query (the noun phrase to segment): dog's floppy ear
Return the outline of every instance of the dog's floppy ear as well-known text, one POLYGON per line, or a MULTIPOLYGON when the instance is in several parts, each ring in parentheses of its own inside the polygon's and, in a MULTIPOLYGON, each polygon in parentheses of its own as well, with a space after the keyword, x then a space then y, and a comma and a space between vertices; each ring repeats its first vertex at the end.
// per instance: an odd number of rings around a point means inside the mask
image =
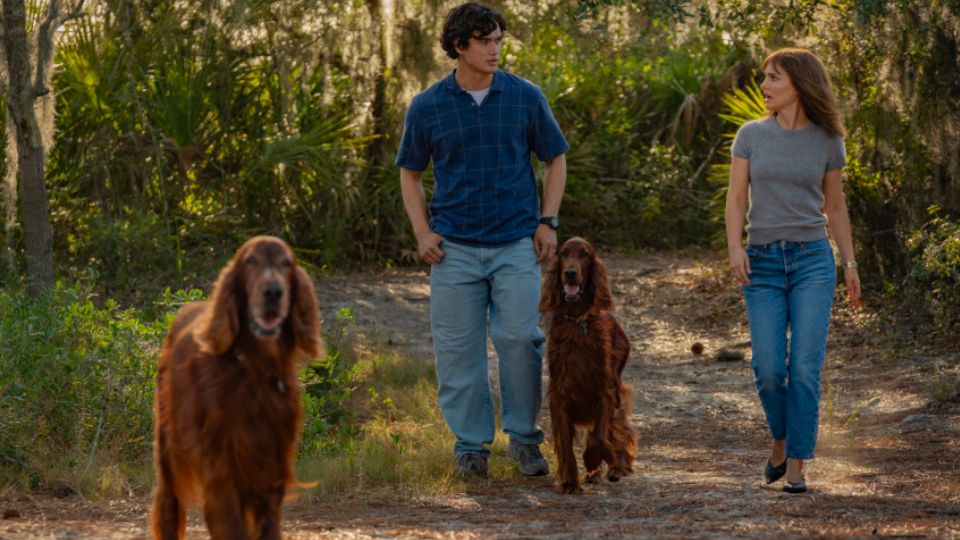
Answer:
POLYGON ((233 260, 222 269, 216 283, 210 300, 211 308, 200 333, 201 345, 209 352, 218 356, 227 352, 239 333, 239 316, 238 309, 242 299, 238 299, 238 295, 246 295, 238 285, 239 256, 235 256, 233 260))
POLYGON ((320 322, 318 312, 318 305, 314 286, 311 277, 298 265, 293 273, 292 288, 294 296, 291 308, 292 327, 296 346, 310 357, 316 357, 320 355, 325 347, 320 332, 320 322))
POLYGON ((602 310, 613 310, 613 305, 612 295, 609 286, 608 274, 607 267, 597 255, 593 254, 590 283, 593 290, 594 298, 593 305, 602 310))
POLYGON ((540 312, 546 314, 556 309, 561 305, 560 286, 560 257, 554 254, 547 268, 546 273, 542 280, 539 307, 540 312))

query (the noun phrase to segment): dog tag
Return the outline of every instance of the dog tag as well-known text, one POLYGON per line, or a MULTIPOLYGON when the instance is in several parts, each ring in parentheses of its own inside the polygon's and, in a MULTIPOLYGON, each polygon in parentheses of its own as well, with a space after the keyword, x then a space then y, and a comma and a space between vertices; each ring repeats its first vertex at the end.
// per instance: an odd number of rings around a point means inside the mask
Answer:
POLYGON ((280 393, 285 393, 285 385, 282 380, 277 379, 277 387, 280 393))
POLYGON ((580 333, 582 336, 586 336, 588 334, 587 321, 582 321, 580 324, 580 333))

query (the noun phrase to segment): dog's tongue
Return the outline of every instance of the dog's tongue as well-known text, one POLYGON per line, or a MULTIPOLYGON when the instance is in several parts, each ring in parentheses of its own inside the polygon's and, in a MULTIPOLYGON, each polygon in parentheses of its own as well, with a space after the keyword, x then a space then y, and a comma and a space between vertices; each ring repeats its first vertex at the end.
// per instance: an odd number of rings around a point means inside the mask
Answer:
POLYGON ((564 291, 567 296, 574 296, 578 295, 580 291, 580 287, 578 285, 568 284, 564 284, 564 291))
POLYGON ((255 318, 257 325, 264 330, 270 331, 274 329, 278 325, 280 321, 279 317, 273 316, 267 316, 265 317, 257 317, 255 318))

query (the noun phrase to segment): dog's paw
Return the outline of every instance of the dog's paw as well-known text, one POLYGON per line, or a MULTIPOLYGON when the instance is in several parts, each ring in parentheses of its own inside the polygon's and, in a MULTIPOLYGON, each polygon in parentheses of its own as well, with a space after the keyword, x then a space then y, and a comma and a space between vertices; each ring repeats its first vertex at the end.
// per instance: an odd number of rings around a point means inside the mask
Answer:
POLYGON ((601 480, 601 469, 597 469, 592 471, 587 472, 584 478, 584 482, 590 484, 599 483, 601 480))
POLYGON ((583 490, 579 484, 575 482, 565 482, 557 485, 556 491, 561 494, 581 494, 583 490))
POLYGON ((611 452, 605 447, 600 445, 586 447, 583 455, 584 465, 589 472, 599 468, 603 461, 611 461, 613 456, 611 452))
POLYGON ((615 482, 619 481, 619 479, 628 474, 622 467, 612 467, 608 472, 607 479, 611 482, 615 482))

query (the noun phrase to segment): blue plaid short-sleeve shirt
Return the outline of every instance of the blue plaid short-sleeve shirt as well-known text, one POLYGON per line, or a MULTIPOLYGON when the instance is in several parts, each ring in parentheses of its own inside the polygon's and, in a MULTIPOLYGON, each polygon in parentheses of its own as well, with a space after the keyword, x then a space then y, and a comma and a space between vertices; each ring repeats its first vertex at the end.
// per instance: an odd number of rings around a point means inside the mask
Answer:
POLYGON ((435 187, 430 203, 430 225, 432 230, 443 237, 470 245, 493 246, 505 244, 534 234, 539 223, 539 199, 530 156, 531 152, 544 162, 566 152, 570 147, 559 127, 541 90, 521 77, 497 69, 488 94, 478 106, 472 96, 458 86, 454 78, 455 71, 414 98, 407 112, 396 164, 409 170, 424 171, 432 158, 435 187))

